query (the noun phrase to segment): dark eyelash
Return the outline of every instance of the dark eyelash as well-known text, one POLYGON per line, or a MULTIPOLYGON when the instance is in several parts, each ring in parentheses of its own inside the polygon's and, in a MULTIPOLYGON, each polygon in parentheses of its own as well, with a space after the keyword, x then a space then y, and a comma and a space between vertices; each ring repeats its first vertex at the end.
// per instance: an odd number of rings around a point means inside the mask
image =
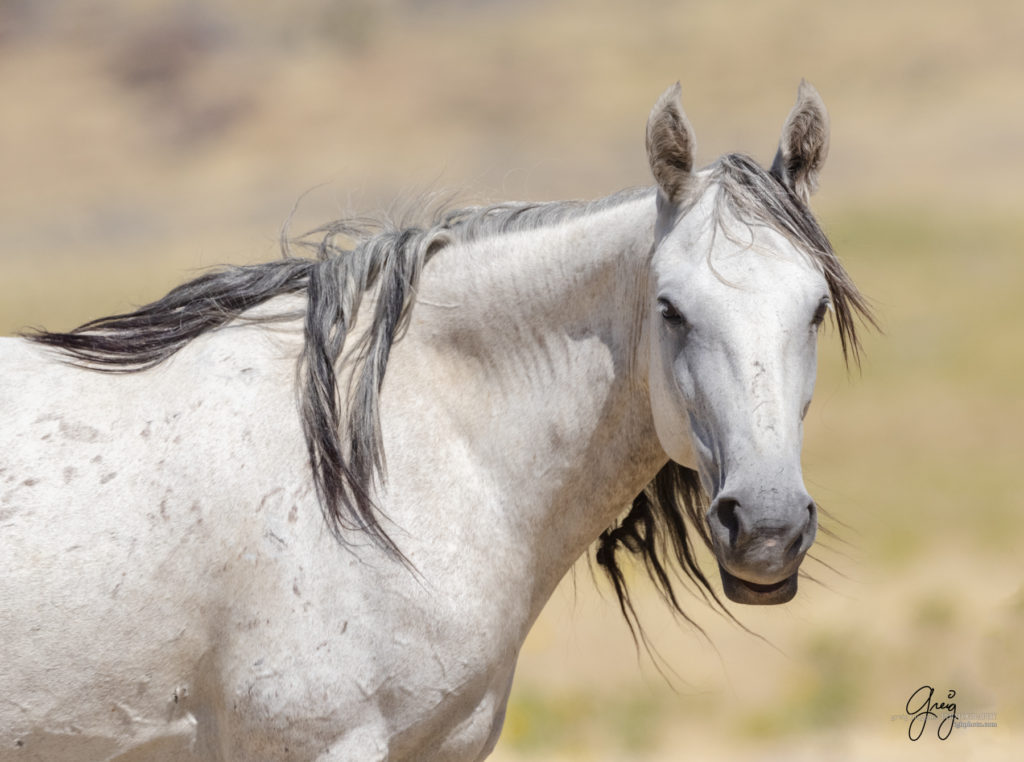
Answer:
POLYGON ((686 321, 684 315, 680 312, 667 300, 662 298, 658 300, 659 309, 662 317, 666 323, 675 326, 685 325, 686 321))
POLYGON ((826 298, 822 300, 819 304, 812 320, 812 325, 816 327, 822 324, 831 305, 831 301, 826 298))

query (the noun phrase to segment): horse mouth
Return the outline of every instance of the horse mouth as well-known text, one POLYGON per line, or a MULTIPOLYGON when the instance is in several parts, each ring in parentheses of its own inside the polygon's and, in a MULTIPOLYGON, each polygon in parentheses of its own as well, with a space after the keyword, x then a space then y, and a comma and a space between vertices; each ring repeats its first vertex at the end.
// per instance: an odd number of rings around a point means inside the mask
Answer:
POLYGON ((733 602, 751 605, 773 605, 785 603, 793 599, 797 591, 797 572, 779 582, 771 584, 759 584, 746 581, 730 573, 720 563, 719 567, 725 595, 733 602))

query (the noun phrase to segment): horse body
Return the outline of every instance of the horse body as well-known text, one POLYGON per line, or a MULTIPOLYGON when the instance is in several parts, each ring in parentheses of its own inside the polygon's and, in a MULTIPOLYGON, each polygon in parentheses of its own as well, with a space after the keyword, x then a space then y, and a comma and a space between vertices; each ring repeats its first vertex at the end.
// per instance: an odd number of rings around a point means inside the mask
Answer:
MULTIPOLYGON (((21 435, 3 442, 5 483, 2 617, 5 655, 0 671, 7 694, 0 708, 4 760, 20 741, 35 759, 105 759, 130 749, 142 759, 160 759, 159 750, 191 751, 204 759, 316 758, 336 745, 337 759, 385 758, 389 740, 408 732, 418 741, 434 741, 418 713, 458 726, 486 702, 494 659, 476 639, 489 632, 501 643, 497 624, 464 604, 468 591, 428 591, 405 571, 362 550, 345 551, 325 532, 309 481, 300 429, 280 416, 261 421, 258 411, 277 397, 283 411, 294 412, 294 401, 282 392, 295 369, 276 375, 273 362, 243 330, 225 332, 152 374, 144 394, 139 394, 139 376, 99 377, 71 369, 21 377, 45 379, 30 392, 52 402, 19 405, 25 391, 4 388, 0 400, 24 419, 4 429, 21 435), (447 642, 466 647, 464 653, 442 648, 447 642)), ((20 371, 40 370, 39 350, 5 349, 2 359, 20 371)))
MULTIPOLYGON (((581 300, 568 310, 566 293, 551 293, 546 308, 527 291, 577 287, 567 276, 569 250, 552 252, 551 231, 535 231, 518 240, 451 248, 452 259, 478 258, 475 266, 449 269, 439 260, 425 275, 408 334, 394 347, 382 400, 381 424, 390 478, 376 497, 414 574, 368 545, 343 547, 325 530, 310 477, 293 393, 299 331, 239 325, 199 338, 165 363, 142 374, 105 375, 54 363, 48 351, 16 338, 0 344, 4 494, 3 621, 8 653, 0 672, 19 701, 0 704, 5 749, 21 740, 43 760, 69 753, 102 759, 129 748, 151 760, 164 748, 192 749, 200 758, 271 759, 286 749, 296 758, 358 759, 419 757, 427 747, 440 759, 475 759, 495 741, 519 646, 559 578, 660 464, 643 390, 623 377, 629 330, 591 317, 600 300, 581 300), (452 304, 478 304, 481 291, 507 290, 501 315, 478 315, 470 305, 451 320, 452 304), (623 417, 645 418, 648 437, 624 427, 623 417), (559 278, 542 272, 544 261, 558 265, 559 278), (78 676, 53 683, 39 675, 78 676)), ((616 218, 583 237, 606 237, 603 253, 588 240, 580 277, 599 278, 622 292, 622 232, 652 229, 649 199, 606 213, 616 218)), ((651 242, 634 233, 637 270, 651 242)))
MULTIPOLYGON (((599 534, 614 552, 616 518, 671 459, 699 473, 711 498, 710 535, 730 598, 773 603, 795 593, 796 568, 813 538, 814 514, 799 477, 800 420, 813 387, 815 310, 833 288, 818 263, 771 226, 713 213, 725 181, 712 171, 696 174, 674 156, 679 176, 667 175, 650 132, 666 121, 688 131, 675 103, 663 98, 650 118, 648 151, 659 187, 517 228, 461 238, 445 227, 423 245, 432 258, 415 280, 415 300, 388 357, 379 397, 380 473, 365 485, 393 552, 351 522, 328 528, 297 401, 303 307, 294 296, 279 296, 139 373, 104 373, 59 362, 48 349, 19 338, 0 340, 0 638, 0 760, 327 760, 484 759, 497 740, 519 648, 558 581, 599 534), (675 321, 669 302, 686 304, 686 327, 675 321), (251 319, 252 314, 294 316, 269 323, 251 319)), ((339 406, 355 406, 375 309, 390 297, 380 282, 348 322, 355 326, 337 363, 339 406)))

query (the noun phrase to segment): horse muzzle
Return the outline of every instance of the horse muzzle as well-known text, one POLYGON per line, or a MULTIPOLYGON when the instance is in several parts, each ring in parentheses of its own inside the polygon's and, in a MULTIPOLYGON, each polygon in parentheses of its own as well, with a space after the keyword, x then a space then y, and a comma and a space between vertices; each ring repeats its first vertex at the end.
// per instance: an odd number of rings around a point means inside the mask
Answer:
POLYGON ((722 495, 714 500, 708 513, 708 524, 713 547, 718 562, 725 595, 733 602, 756 605, 768 605, 788 602, 796 595, 799 567, 816 534, 817 521, 815 504, 803 491, 783 501, 767 504, 751 500, 744 501, 735 493, 722 495))

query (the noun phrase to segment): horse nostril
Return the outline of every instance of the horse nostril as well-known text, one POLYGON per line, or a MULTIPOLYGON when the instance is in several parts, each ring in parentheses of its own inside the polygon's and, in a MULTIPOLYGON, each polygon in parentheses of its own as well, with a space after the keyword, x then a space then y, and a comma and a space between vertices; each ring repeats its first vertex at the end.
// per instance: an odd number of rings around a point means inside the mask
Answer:
POLYGON ((728 547, 732 548, 736 546, 740 530, 737 512, 739 507, 738 501, 731 498, 720 498, 716 503, 714 513, 715 517, 718 522, 725 530, 728 536, 728 547))
POLYGON ((805 534, 804 532, 800 532, 792 541, 786 551, 786 558, 792 559, 800 554, 804 542, 805 534))
POLYGON ((810 546, 816 533, 816 504, 812 501, 807 506, 807 519, 802 529, 794 538, 787 549, 787 558, 794 558, 810 546))

